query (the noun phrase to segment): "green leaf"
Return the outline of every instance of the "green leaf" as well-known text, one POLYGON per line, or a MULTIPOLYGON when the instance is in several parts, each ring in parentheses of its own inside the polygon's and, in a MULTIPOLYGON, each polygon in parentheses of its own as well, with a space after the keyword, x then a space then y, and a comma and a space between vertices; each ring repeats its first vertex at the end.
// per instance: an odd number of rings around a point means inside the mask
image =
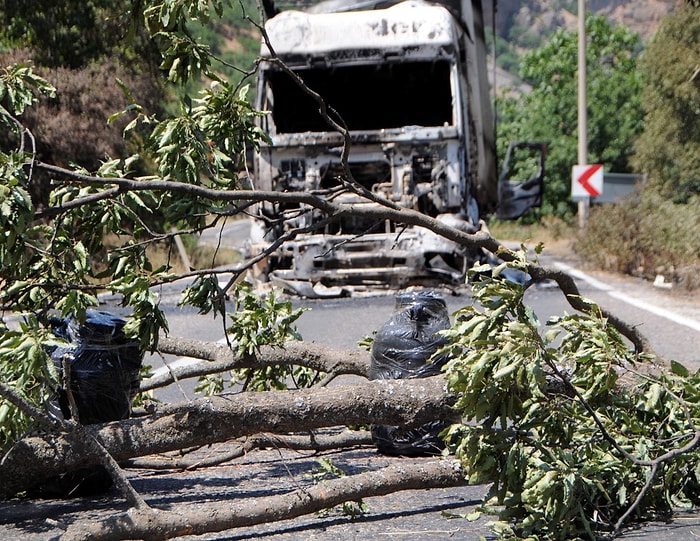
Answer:
POLYGON ((683 365, 675 360, 671 360, 670 365, 672 373, 685 378, 689 377, 690 374, 688 369, 683 365))
POLYGON ((497 370, 492 376, 494 380, 500 379, 512 373, 519 367, 519 363, 516 361, 505 365, 497 370))

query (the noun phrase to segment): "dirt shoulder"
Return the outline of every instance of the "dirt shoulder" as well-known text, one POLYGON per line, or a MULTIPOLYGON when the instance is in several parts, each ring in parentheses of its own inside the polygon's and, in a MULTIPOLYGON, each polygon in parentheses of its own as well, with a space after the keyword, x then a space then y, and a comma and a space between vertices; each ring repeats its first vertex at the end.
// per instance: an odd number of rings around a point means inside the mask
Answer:
POLYGON ((700 290, 688 290, 670 282, 663 275, 652 281, 643 277, 605 271, 588 262, 574 251, 569 240, 560 240, 546 246, 542 256, 542 263, 548 264, 555 260, 586 276, 575 276, 578 281, 593 279, 589 282, 596 287, 613 289, 631 297, 648 303, 661 309, 671 310, 696 321, 700 324, 700 290))

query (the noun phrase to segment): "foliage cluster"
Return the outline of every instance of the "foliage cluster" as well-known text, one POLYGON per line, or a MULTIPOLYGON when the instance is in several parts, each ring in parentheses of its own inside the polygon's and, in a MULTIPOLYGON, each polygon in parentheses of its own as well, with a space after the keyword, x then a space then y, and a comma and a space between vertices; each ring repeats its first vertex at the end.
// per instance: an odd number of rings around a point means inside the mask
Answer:
MULTIPOLYGON (((281 301, 273 291, 263 299, 255 294, 251 285, 244 281, 238 283, 233 294, 231 312, 226 314, 227 310, 222 301, 224 294, 217 282, 211 277, 206 277, 204 288, 201 280, 197 280, 185 291, 182 302, 199 308, 200 313, 220 313, 229 319, 229 325, 226 330, 228 338, 241 354, 252 355, 262 346, 273 346, 282 348, 288 340, 302 340, 294 324, 305 309, 293 309, 291 301, 281 301), (213 304, 211 299, 218 299, 219 303, 213 304)), ((275 365, 256 369, 248 368, 232 370, 229 378, 226 382, 222 373, 203 376, 196 390, 208 395, 223 392, 227 387, 231 388, 238 387, 243 390, 264 391, 273 389, 304 388, 309 387, 318 381, 319 373, 305 367, 295 367, 288 365, 275 365)))
MULTIPOLYGON (((453 425, 447 432, 471 482, 493 482, 484 510, 498 515, 494 530, 506 537, 565 540, 583 537, 596 540, 596 533, 618 531, 626 520, 656 518, 679 506, 700 504, 700 457, 696 450, 700 412, 699 373, 691 374, 676 362, 669 373, 653 376, 640 368, 651 360, 633 354, 619 333, 602 317, 596 305, 590 304, 590 314, 565 315, 548 320, 545 331, 524 298, 528 288, 502 278, 497 270, 492 277, 480 276, 473 286, 475 304, 459 311, 452 329, 445 332, 450 344, 445 348, 454 359, 445 367, 449 387, 459 395, 457 406, 464 417, 463 424, 453 425)), ((521 270, 527 269, 523 252, 511 266, 521 270)))
MULTIPOLYGON (((72 183, 53 182, 47 204, 62 208, 54 221, 45 223, 35 219, 35 204, 28 195, 33 168, 25 169, 28 159, 36 159, 29 142, 31 133, 16 120, 40 94, 53 95, 55 89, 25 65, 14 65, 0 76, 1 121, 15 136, 17 152, 0 154, 0 165, 3 169, 3 216, 8 243, 2 247, 3 280, 12 285, 2 292, 2 303, 14 308, 44 314, 50 309, 58 309, 64 317, 73 311, 81 315, 86 307, 96 303, 97 285, 125 296, 125 304, 134 308, 139 334, 146 344, 153 344, 165 321, 156 306, 156 297, 147 290, 152 283, 170 279, 167 267, 153 269, 145 255, 146 243, 171 239, 166 229, 151 229, 142 216, 158 216, 161 225, 174 224, 185 230, 203 226, 206 216, 227 214, 230 210, 228 203, 193 200, 186 196, 172 194, 161 196, 148 191, 134 192, 125 191, 108 198, 98 197, 93 206, 78 205, 73 202, 98 193, 102 183, 79 187, 72 183), (96 267, 87 255, 105 251, 104 238, 122 239, 122 244, 106 249, 106 263, 96 267)), ((205 91, 198 99, 185 101, 180 115, 163 121, 146 114, 140 104, 132 102, 125 109, 138 115, 124 129, 130 134, 139 133, 144 150, 142 154, 103 162, 97 173, 104 178, 121 178, 138 175, 136 165, 142 160, 151 160, 162 179, 195 184, 205 181, 221 187, 236 187, 240 185, 234 165, 240 164, 247 145, 256 145, 267 136, 254 126, 255 115, 245 98, 246 91, 221 81, 216 88, 205 91)), ((182 51, 174 51, 173 66, 182 51)), ((193 61, 193 70, 204 69, 193 61)), ((173 14, 163 14, 168 22, 173 14)))
MULTIPOLYGON (((160 298, 152 287, 178 278, 168 264, 154 268, 147 254, 147 246, 155 243, 172 244, 171 226, 177 226, 184 235, 222 217, 238 211, 233 204, 168 193, 108 189, 106 179, 128 178, 135 183, 157 179, 224 188, 240 187, 237 169, 244 159, 246 148, 254 147, 267 137, 253 124, 256 116, 246 98, 247 89, 220 80, 200 54, 207 52, 192 42, 184 28, 196 22, 205 25, 211 15, 209 3, 168 2, 146 6, 146 24, 165 47, 164 62, 172 79, 181 82, 205 74, 218 83, 193 99, 184 99, 179 114, 162 121, 136 100, 124 81, 119 86, 128 100, 122 110, 129 115, 115 114, 107 120, 126 122, 125 133, 135 139, 140 153, 122 158, 105 157, 96 172, 98 179, 83 183, 53 177, 41 199, 33 200, 29 192, 38 172, 35 134, 23 123, 42 96, 53 98, 57 90, 25 63, 14 64, 0 71, 0 122, 3 134, 8 134, 7 145, 0 148, 0 203, 3 238, 0 248, 0 305, 15 312, 35 315, 28 323, 34 333, 3 333, 2 368, 11 376, 21 367, 22 376, 9 380, 17 384, 16 389, 39 405, 45 403, 48 385, 51 379, 40 371, 43 347, 50 338, 50 316, 83 318, 87 309, 98 304, 97 293, 107 291, 119 296, 132 315, 124 331, 139 338, 144 348, 155 348, 160 332, 167 332, 167 319, 159 306, 160 298), (159 177, 142 175, 144 161, 159 177)), ((115 95, 105 68, 97 70, 60 101, 83 117, 92 107, 83 91, 89 84, 110 87, 104 92, 106 101, 115 95)), ((3 400, 3 419, 19 424, 7 427, 5 442, 18 434, 26 419, 3 400)), ((229 288, 207 289, 208 282, 202 279, 200 294, 189 294, 187 301, 211 294, 213 303, 226 296, 229 288)), ((46 109, 46 118, 61 116, 46 109)), ((87 141, 73 140, 76 149, 87 141)), ((217 271, 210 269, 209 274, 215 282, 217 271)), ((214 10, 221 10, 221 3, 215 3, 214 10)), ((73 72, 62 72, 68 80, 73 72)), ((115 111, 120 102, 112 102, 115 111)), ((86 170, 78 168, 76 176, 86 170)))
MULTIPOLYGON (((551 215, 567 218, 573 211, 570 194, 571 168, 577 161, 578 132, 577 105, 577 32, 560 29, 541 47, 524 55, 521 65, 521 78, 533 87, 530 93, 499 98, 498 106, 499 122, 498 144, 500 156, 504 154, 509 141, 536 141, 546 143, 548 147, 544 202, 538 216, 551 215)), ((586 20, 587 48, 589 163, 603 163, 607 171, 630 172, 629 162, 634 140, 641 128, 642 112, 640 106, 640 98, 642 81, 636 66, 640 46, 638 36, 621 26, 612 26, 604 17, 589 15, 586 20)))

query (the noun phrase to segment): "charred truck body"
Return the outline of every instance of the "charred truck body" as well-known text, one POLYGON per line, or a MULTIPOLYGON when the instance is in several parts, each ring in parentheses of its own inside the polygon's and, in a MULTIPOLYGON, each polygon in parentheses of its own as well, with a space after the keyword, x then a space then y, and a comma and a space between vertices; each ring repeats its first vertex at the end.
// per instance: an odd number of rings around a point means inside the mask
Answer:
MULTIPOLYGON (((416 1, 352 4, 342 0, 330 0, 305 11, 284 11, 268 19, 265 28, 272 50, 263 44, 257 91, 257 109, 270 112, 262 118, 262 126, 270 135, 273 144, 263 147, 255 158, 256 189, 284 191, 321 191, 340 185, 343 138, 319 113, 317 102, 272 58, 277 57, 338 114, 350 132, 349 168, 355 181, 377 195, 405 207, 415 209, 470 233, 480 229, 480 219, 502 208, 510 209, 504 217, 516 217, 541 199, 541 176, 527 183, 497 182, 494 124, 490 108, 481 0, 447 0, 443 3, 416 1)), ((387 222, 368 222, 359 218, 345 218, 290 241, 269 257, 269 278, 304 296, 319 296, 334 286, 404 285, 414 282, 463 282, 466 270, 474 261, 474 255, 423 228, 402 228, 387 222)), ((310 227, 322 220, 314 212, 269 206, 262 210, 271 218, 286 217, 284 228, 310 227)), ((360 204, 376 204, 348 191, 335 199, 360 204)), ((284 232, 279 229, 268 233, 267 242, 284 232)))

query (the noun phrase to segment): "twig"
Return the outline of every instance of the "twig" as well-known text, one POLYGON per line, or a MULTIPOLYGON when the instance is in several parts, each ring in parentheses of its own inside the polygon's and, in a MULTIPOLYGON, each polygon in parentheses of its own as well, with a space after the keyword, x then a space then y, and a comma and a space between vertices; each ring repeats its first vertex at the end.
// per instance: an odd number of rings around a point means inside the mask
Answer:
POLYGON ((647 481, 644 486, 640 491, 634 501, 625 512, 618 520, 615 525, 613 535, 617 536, 626 520, 634 511, 639 505, 651 486, 656 474, 659 463, 653 463, 647 481))

